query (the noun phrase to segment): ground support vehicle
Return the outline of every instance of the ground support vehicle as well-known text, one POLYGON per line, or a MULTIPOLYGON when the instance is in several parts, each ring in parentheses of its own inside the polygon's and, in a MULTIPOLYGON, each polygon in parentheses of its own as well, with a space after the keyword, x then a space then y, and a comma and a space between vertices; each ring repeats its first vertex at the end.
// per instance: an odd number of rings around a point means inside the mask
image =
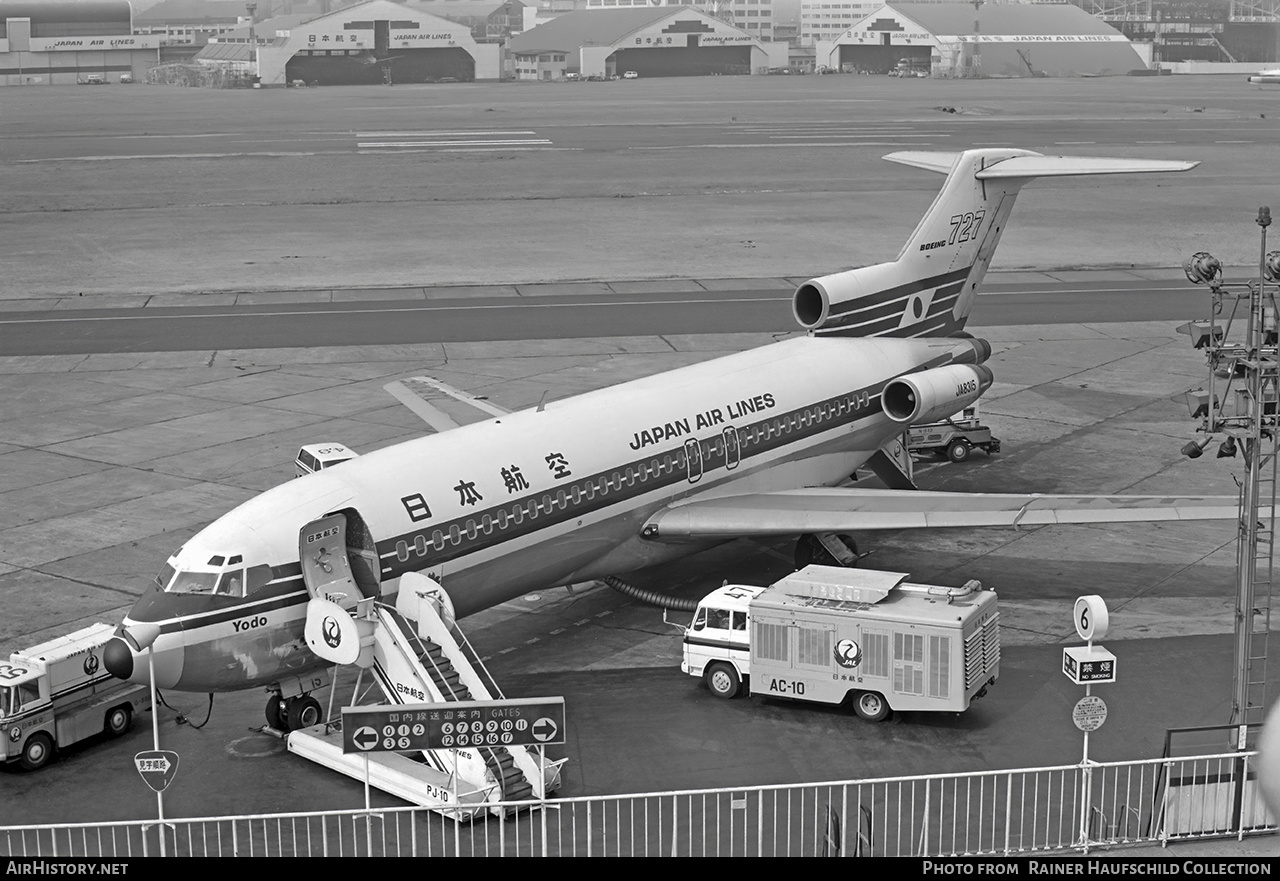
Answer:
POLYGON ((945 456, 953 462, 962 462, 967 460, 974 446, 991 454, 1000 453, 1000 441, 993 437, 989 428, 981 424, 974 407, 965 408, 962 415, 938 422, 913 425, 907 430, 907 448, 913 452, 933 452, 945 456))
POLYGON ((11 655, 7 663, 0 664, 0 762, 18 762, 30 771, 46 765, 56 748, 64 748, 101 732, 118 737, 130 728, 135 713, 150 707, 149 687, 113 678, 102 663, 102 650, 115 631, 106 624, 97 624, 11 655))
POLYGON ((881 721, 893 710, 962 712, 998 678, 1000 651, 996 594, 973 580, 958 588, 904 583, 909 574, 811 565, 766 587, 727 584, 704 597, 683 640, 682 672, 703 678, 714 695, 734 698, 746 683, 750 694, 834 704, 850 701, 856 713, 867 721, 881 721))

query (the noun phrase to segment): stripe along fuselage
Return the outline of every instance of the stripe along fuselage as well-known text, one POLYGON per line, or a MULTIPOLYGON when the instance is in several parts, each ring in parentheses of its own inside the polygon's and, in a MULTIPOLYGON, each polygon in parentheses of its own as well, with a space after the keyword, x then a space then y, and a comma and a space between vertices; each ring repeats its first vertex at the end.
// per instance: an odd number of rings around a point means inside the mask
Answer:
MULTIPOLYGON (((641 527, 652 512, 691 496, 839 484, 901 428, 881 413, 880 390, 893 377, 951 363, 979 363, 990 349, 979 340, 822 339, 805 336, 388 447, 276 487, 236 508, 198 533, 169 561, 158 585, 142 598, 124 622, 151 621, 162 626, 155 647, 158 685, 192 691, 233 690, 267 683, 320 666, 301 638, 307 599, 299 558, 299 530, 334 511, 360 521, 376 556, 378 593, 393 595, 404 572, 424 571, 440 578, 460 617, 540 588, 630 572, 697 550, 702 545, 655 543, 641 538, 641 527), (227 571, 242 572, 239 582, 227 582, 227 571)), ((133 675, 145 676, 145 660, 133 675)))

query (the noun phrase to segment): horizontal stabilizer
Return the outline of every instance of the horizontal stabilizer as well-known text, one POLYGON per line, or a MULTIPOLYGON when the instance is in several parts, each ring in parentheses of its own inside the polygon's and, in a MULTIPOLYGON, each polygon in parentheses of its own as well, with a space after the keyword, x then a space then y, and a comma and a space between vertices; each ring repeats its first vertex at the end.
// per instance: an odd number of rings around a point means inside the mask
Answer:
POLYGON ((1231 520, 1238 518, 1238 499, 1234 496, 1113 496, 920 492, 849 488, 811 488, 798 490, 753 494, 692 501, 659 511, 646 523, 643 534, 646 538, 671 540, 919 528, 1002 526, 1031 526, 1120 522, 1231 520))
POLYGON ((885 160, 904 165, 911 166, 946 174, 950 172, 959 154, 954 152, 936 151, 900 151, 883 156, 885 160))
POLYGON ((1078 175, 1177 172, 1189 170, 1199 165, 1199 161, 1183 161, 1090 157, 1030 155, 1009 158, 976 172, 975 177, 980 180, 1029 178, 1078 175))

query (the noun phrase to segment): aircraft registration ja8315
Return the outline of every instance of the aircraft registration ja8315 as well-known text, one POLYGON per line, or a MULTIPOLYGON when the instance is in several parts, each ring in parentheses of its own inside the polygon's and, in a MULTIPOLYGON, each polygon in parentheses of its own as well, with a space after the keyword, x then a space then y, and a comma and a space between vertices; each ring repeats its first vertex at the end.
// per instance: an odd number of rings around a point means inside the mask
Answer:
MULTIPOLYGON (((948 175, 940 192, 895 261, 812 279, 795 291, 793 313, 807 335, 398 444, 280 485, 235 508, 192 537, 168 562, 121 626, 151 625, 158 686, 208 693, 260 686, 306 692, 298 677, 324 666, 303 638, 309 604, 393 597, 405 573, 424 572, 440 582, 460 617, 538 589, 628 573, 740 536, 795 535, 808 542, 858 530, 921 527, 1233 518, 1237 507, 1232 498, 1104 497, 932 493, 911 488, 870 490, 848 485, 859 466, 886 467, 884 450, 911 424, 945 418, 977 400, 992 382, 989 345, 962 332, 975 297, 1021 186, 1037 176, 1185 171, 1195 162, 1055 157, 1014 149, 978 149, 955 154, 902 151, 885 158, 948 175)), ((148 661, 119 637, 110 646, 104 663, 118 677, 146 682, 148 661)))

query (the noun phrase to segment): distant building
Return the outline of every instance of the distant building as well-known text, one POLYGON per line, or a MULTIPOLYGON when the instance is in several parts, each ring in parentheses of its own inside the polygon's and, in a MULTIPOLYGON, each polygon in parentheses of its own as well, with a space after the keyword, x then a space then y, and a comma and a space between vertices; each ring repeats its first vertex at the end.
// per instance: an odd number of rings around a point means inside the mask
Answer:
POLYGON ((942 76, 998 76, 1003 77, 1120 75, 1147 65, 1123 33, 1071 4, 985 4, 976 11, 972 2, 891 2, 880 7, 832 41, 819 41, 814 48, 816 65, 875 73, 902 70, 942 76))
POLYGON ((786 66, 786 44, 762 43, 757 33, 739 27, 689 6, 662 6, 639 9, 588 10, 567 13, 512 38, 507 46, 516 79, 553 80, 573 76, 621 76, 631 70, 641 78, 676 76, 749 74, 765 72, 770 66, 786 66))
POLYGON ((1072 0, 1077 6, 1118 29, 1135 43, 1150 43, 1153 62, 1173 62, 1190 61, 1271 64, 1280 60, 1280 0, 1072 0))
POLYGON ((870 0, 863 2, 832 2, 828 0, 802 0, 799 24, 799 43, 804 46, 812 46, 820 40, 833 41, 859 21, 881 6, 881 2, 870 0))
POLYGON ((0 85, 27 85, 119 82, 121 77, 140 81, 158 58, 159 37, 134 34, 130 4, 124 0, 0 0, 0 85))
POLYGON ((321 16, 297 15, 282 16, 254 24, 252 43, 247 25, 217 37, 194 57, 198 63, 238 74, 246 72, 258 77, 263 86, 282 86, 295 81, 321 85, 340 84, 422 83, 443 80, 465 81, 499 79, 501 46, 476 42, 468 25, 423 12, 420 4, 412 6, 387 0, 368 0, 321 16))

